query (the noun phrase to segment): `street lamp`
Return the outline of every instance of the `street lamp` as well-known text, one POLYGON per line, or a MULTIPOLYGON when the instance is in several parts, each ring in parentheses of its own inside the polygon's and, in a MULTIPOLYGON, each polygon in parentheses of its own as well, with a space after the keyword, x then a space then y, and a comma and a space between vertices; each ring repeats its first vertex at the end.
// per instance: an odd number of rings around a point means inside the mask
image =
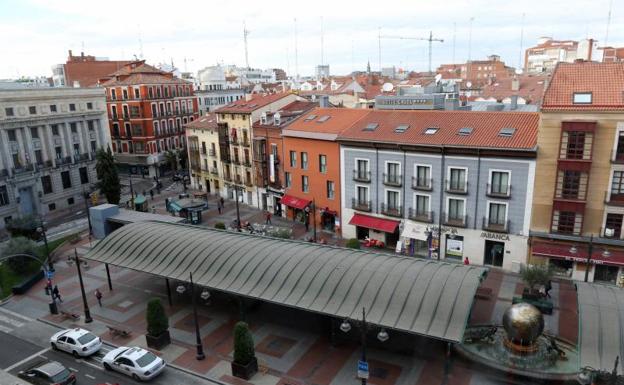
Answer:
MULTIPOLYGON (((362 321, 352 321, 358 324, 361 334, 361 347, 362 349, 360 362, 366 363, 366 335, 370 327, 366 322, 365 313, 365 307, 362 310, 362 321)), ((377 338, 380 342, 384 342, 388 340, 389 336, 386 330, 383 328, 377 333, 377 338)), ((345 319, 340 326, 340 330, 345 333, 348 333, 351 329, 351 325, 348 319, 345 319)), ((366 385, 367 381, 367 374, 361 376, 361 384, 366 385)))
MULTIPOLYGON (((206 359, 203 351, 203 347, 201 339, 198 321, 196 301, 196 297, 194 294, 194 287, 192 275, 192 272, 189 272, 190 280, 191 292, 193 308, 195 326, 196 338, 196 350, 197 348, 196 359, 201 360, 206 359)), ((209 293, 206 290, 206 292, 209 297, 209 293)), ((203 298, 204 293, 202 293, 203 298)))
POLYGON ((176 292, 179 294, 183 294, 186 290, 185 286, 182 284, 181 284, 176 288, 176 292))
POLYGON ((79 257, 78 256, 76 248, 75 251, 75 260, 78 273, 81 291, 85 316, 85 323, 90 323, 93 321, 91 317, 89 308, 86 297, 83 280, 81 272, 80 263, 79 257))
MULTIPOLYGON (((588 282, 588 278, 591 260, 592 260, 593 248, 593 234, 591 234, 590 237, 588 248, 588 254, 586 264, 584 282, 588 282)), ((574 245, 572 245, 568 251, 572 254, 577 254, 578 252, 578 248, 574 245)), ((605 258, 610 258, 611 254, 607 249, 603 249, 603 251, 601 255, 605 258)))
POLYGON ((92 233, 92 225, 90 217, 89 208, 89 201, 90 195, 88 191, 86 191, 83 187, 83 195, 85 207, 86 212, 88 221, 89 229, 89 237, 91 237, 92 233))
POLYGON ((207 301, 211 296, 210 292, 206 289, 204 289, 200 295, 201 298, 205 301, 207 301))
POLYGON ((237 224, 237 228, 238 232, 241 232, 241 224, 239 208, 238 195, 238 190, 239 186, 235 185, 234 184, 235 200, 236 204, 237 224))
POLYGON ((54 268, 53 263, 50 258, 49 248, 47 238, 45 225, 43 219, 41 219, 40 222, 41 226, 40 227, 44 242, 46 252, 46 256, 48 263, 48 270, 52 272, 55 272, 54 268))

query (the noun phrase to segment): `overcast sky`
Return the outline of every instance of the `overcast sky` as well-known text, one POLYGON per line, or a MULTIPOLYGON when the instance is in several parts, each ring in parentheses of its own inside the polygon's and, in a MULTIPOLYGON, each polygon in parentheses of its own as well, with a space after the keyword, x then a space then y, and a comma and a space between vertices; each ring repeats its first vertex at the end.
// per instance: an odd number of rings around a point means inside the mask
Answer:
MULTIPOLYGON (((65 62, 69 48, 77 55, 83 50, 87 54, 114 59, 129 59, 142 56, 151 64, 171 61, 182 70, 194 71, 217 62, 244 65, 243 21, 249 31, 249 64, 253 67, 281 67, 293 75, 297 68, 301 75, 312 74, 316 65, 321 63, 321 24, 324 31, 324 64, 330 64, 332 74, 345 74, 354 69, 364 70, 369 59, 373 70, 379 69, 378 30, 384 35, 427 37, 430 31, 444 43, 434 43, 433 64, 467 61, 469 54, 474 61, 496 52, 509 65, 518 66, 521 55, 521 31, 524 24, 523 47, 533 46, 539 36, 551 36, 557 39, 581 39, 593 37, 603 44, 606 36, 609 4, 613 3, 608 45, 624 46, 624 0, 534 0, 512 1, 472 0, 397 0, 393 1, 313 0, 226 0, 191 1, 89 0, 0 0, 0 78, 43 75, 51 76, 51 65, 65 62), (298 55, 295 55, 295 17, 298 33, 298 55), (470 18, 473 18, 471 51, 469 42, 470 18)), ((393 65, 411 70, 427 70, 427 41, 381 39, 381 63, 383 67, 393 65)))

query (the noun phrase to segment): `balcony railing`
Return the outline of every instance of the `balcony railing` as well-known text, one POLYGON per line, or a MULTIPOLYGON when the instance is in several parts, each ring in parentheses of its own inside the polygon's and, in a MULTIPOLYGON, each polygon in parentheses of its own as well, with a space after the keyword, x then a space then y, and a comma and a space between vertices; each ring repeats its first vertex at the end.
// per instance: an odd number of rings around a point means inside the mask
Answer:
POLYGON ((251 161, 248 159, 247 159, 243 161, 243 165, 246 167, 252 167, 251 161))
POLYGON ((130 120, 130 118, 129 114, 124 113, 122 116, 123 120, 126 121, 130 120))
POLYGON ((237 136, 231 136, 230 139, 230 144, 236 145, 240 144, 239 143, 237 136))
POLYGON ((433 188, 433 179, 431 178, 420 178, 412 176, 412 189, 417 190, 431 191, 433 188))
POLYGON ((13 168, 13 173, 16 175, 34 171, 34 165, 32 164, 26 164, 26 165, 19 167, 17 167, 13 168))
POLYGON ((232 180, 232 179, 231 175, 230 175, 227 174, 223 176, 223 179, 226 181, 231 182, 232 180))
POLYGON ((402 185, 402 175, 398 174, 388 174, 384 173, 383 176, 383 183, 388 186, 401 187, 402 185))
POLYGON ((111 114, 111 119, 114 120, 118 120, 118 115, 116 114, 111 114))
POLYGON ((371 172, 369 171, 363 170, 359 170, 355 169, 354 171, 353 169, 353 180, 359 182, 370 183, 371 179, 371 172))
POLYGON ((211 156, 216 156, 216 150, 214 149, 208 149, 208 155, 211 156))
POLYGON ((83 153, 85 154, 80 154, 75 156, 77 160, 82 162, 85 161, 89 161, 89 154, 87 153, 83 153))
POLYGON ((210 168, 210 173, 214 175, 218 175, 218 169, 213 167, 210 168))
POLYGON ((490 221, 487 217, 483 217, 482 220, 482 229, 486 231, 498 232, 505 233, 509 233, 510 221, 508 220, 503 223, 494 223, 490 221))
POLYGON ((434 212, 432 211, 417 211, 417 210, 410 207, 408 210, 408 218, 412 220, 421 222, 432 223, 434 219, 434 212))
POLYGON ((242 163, 240 159, 238 158, 234 158, 232 162, 234 164, 238 165, 242 165, 242 163))
POLYGON ((493 191, 492 189, 492 185, 488 183, 487 186, 486 195, 490 197, 497 198, 510 198, 511 194, 511 186, 504 186, 505 191, 493 191))
POLYGON ((242 185, 243 183, 242 178, 240 176, 236 176, 235 181, 236 184, 242 185))
POLYGON ((372 203, 369 199, 369 201, 361 201, 355 198, 352 198, 352 209, 360 211, 363 211, 370 212, 372 208, 372 203))
POLYGON ((447 193, 458 194, 467 194, 468 190, 468 183, 466 180, 463 184, 461 183, 451 183, 451 181, 450 180, 446 180, 446 191, 447 193))
POLYGON ((66 156, 68 157, 63 157, 56 159, 57 166, 58 165, 70 164, 72 163, 72 159, 71 156, 66 156))
POLYGON ((388 216, 398 217, 402 217, 403 215, 403 210, 402 206, 398 205, 388 205, 384 203, 381 203, 381 213, 388 216))
POLYGON ((7 169, 0 169, 0 179, 4 179, 4 178, 8 177, 9 173, 7 169))
POLYGON ((251 178, 245 180, 245 186, 249 187, 253 187, 253 182, 251 178))
POLYGON ((449 216, 447 213, 443 213, 444 224, 449 226, 460 227, 465 227, 467 226, 468 216, 466 215, 454 217, 449 216))
POLYGON ((250 142, 247 138, 243 138, 242 142, 241 140, 241 145, 245 147, 250 147, 250 142))
POLYGON ((612 192, 606 191, 605 194, 605 203, 609 205, 616 206, 624 206, 624 194, 620 194, 616 192, 612 192))

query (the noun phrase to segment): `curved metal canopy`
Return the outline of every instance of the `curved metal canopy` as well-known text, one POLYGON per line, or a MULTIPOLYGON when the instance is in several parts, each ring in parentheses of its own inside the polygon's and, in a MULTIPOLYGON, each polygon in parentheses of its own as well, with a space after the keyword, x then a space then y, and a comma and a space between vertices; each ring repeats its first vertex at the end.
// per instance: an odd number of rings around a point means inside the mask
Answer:
POLYGON ((355 250, 183 225, 157 222, 143 222, 123 226, 101 241, 84 258, 186 282, 190 271, 198 285, 238 295, 341 318, 358 318, 363 306, 367 311, 367 321, 381 326, 455 342, 461 342, 476 290, 485 272, 484 268, 355 250))

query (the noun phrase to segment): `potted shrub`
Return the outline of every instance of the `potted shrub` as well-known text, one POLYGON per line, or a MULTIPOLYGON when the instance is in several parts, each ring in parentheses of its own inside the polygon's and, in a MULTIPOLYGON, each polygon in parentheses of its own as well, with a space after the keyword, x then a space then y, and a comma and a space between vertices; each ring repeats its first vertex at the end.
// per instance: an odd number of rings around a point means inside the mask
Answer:
POLYGON ((350 238, 346 243, 346 247, 349 248, 360 249, 360 244, 359 240, 355 238, 350 238))
POLYGON ((234 359, 231 365, 233 376, 248 380, 256 373, 258 369, 257 358, 255 357, 254 344, 252 336, 247 324, 241 321, 236 324, 234 330, 234 359))
POLYGON ((545 285, 552 279, 552 271, 548 265, 529 265, 527 266, 523 266, 521 270, 521 276, 527 287, 526 286, 523 290, 522 298, 532 300, 541 300, 543 299, 539 289, 540 285, 545 285))
POLYGON ((215 222, 214 228, 217 229, 225 230, 226 228, 225 224, 222 222, 217 222, 216 224, 215 222))
POLYGON ((168 327, 169 327, 168 318, 159 298, 155 298, 148 301, 147 312, 147 331, 146 338, 147 346, 153 349, 160 350, 171 343, 168 327))

